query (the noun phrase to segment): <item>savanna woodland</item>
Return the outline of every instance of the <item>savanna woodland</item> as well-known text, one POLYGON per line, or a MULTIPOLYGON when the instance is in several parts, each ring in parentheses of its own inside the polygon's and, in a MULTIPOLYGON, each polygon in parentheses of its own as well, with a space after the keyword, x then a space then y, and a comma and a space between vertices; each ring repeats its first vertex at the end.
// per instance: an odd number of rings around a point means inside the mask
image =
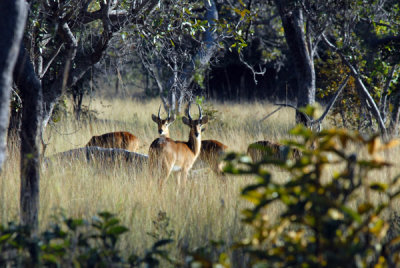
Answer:
POLYGON ((400 95, 400 4, 398 0, 179 0, 0 0, 0 267, 400 267, 400 151, 399 147, 400 95))

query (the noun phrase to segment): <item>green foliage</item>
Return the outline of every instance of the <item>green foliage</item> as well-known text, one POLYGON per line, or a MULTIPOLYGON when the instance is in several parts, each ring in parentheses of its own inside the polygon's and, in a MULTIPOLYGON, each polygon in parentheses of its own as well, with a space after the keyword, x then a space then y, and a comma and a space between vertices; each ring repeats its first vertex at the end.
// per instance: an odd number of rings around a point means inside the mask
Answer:
POLYGON ((230 267, 230 261, 227 253, 224 252, 226 244, 222 241, 217 241, 211 240, 205 245, 201 247, 196 248, 190 252, 186 252, 187 256, 186 259, 186 263, 191 265, 189 267, 214 267, 213 264, 218 263, 220 267, 230 267))
MULTIPOLYGON (((351 129, 362 129, 362 124, 366 124, 365 120, 361 120, 361 116, 359 113, 355 113, 355 107, 361 107, 358 109, 363 109, 358 95, 355 79, 351 77, 348 82, 343 91, 338 97, 336 103, 329 113, 328 118, 333 121, 333 124, 337 127, 343 127, 351 129), (337 120, 339 116, 340 120, 337 120)), ((330 53, 327 53, 327 59, 323 60, 316 60, 316 64, 315 66, 317 78, 317 96, 321 99, 328 99, 333 96, 350 71, 341 61, 339 57, 330 53)))
POLYGON ((67 267, 113 267, 117 266, 136 267, 144 264, 148 267, 158 266, 160 261, 159 258, 166 258, 167 254, 162 248, 172 241, 168 239, 161 239, 155 242, 153 246, 143 256, 139 256, 132 252, 129 257, 125 259, 118 247, 118 242, 122 235, 128 231, 113 214, 106 212, 101 212, 90 221, 81 219, 67 218, 63 217, 61 223, 55 223, 42 233, 36 236, 31 234, 30 229, 25 226, 17 225, 11 222, 7 225, 0 225, 0 266, 5 267, 16 266, 31 267, 35 266, 48 267, 62 266, 67 267))
POLYGON ((205 102, 205 99, 203 95, 202 97, 196 96, 195 103, 201 106, 203 111, 204 115, 207 115, 211 121, 212 121, 218 118, 218 110, 210 103, 205 102))
POLYGON ((285 159, 279 161, 266 158, 257 163, 250 163, 247 156, 230 155, 230 163, 224 171, 234 174, 257 174, 256 182, 243 189, 242 196, 254 205, 244 211, 243 221, 254 229, 253 236, 240 244, 251 256, 252 262, 258 266, 277 267, 394 267, 400 260, 399 244, 400 236, 388 233, 390 225, 388 217, 382 214, 389 211, 389 205, 399 196, 398 177, 382 182, 373 180, 370 174, 391 165, 374 154, 399 144, 397 140, 381 145, 378 137, 366 138, 357 133, 339 129, 331 129, 315 133, 299 124, 290 133, 299 137, 300 141, 286 141, 287 145, 294 146, 302 150, 302 158, 296 161, 285 159), (290 179, 284 182, 276 181, 267 169, 267 164, 275 164, 288 174, 290 179), (279 218, 270 218, 268 211, 276 205, 282 207, 279 218), (361 159, 356 153, 348 152, 355 147, 358 152, 363 148, 367 150, 369 155, 368 159, 361 159), (372 199, 372 195, 380 196, 372 199))

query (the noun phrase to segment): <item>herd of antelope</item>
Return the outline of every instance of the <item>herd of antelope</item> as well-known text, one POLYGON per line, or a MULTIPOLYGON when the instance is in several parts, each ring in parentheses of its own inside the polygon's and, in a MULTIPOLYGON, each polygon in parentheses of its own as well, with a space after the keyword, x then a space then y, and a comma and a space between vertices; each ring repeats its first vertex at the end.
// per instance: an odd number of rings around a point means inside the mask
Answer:
MULTIPOLYGON (((190 113, 190 103, 185 116, 182 117, 182 122, 190 128, 188 141, 178 141, 170 138, 169 127, 175 120, 175 115, 171 116, 169 110, 166 119, 161 119, 161 104, 157 116, 152 113, 152 119, 157 125, 159 137, 152 142, 149 148, 148 158, 150 174, 158 177, 159 189, 167 179, 172 171, 177 168, 179 172, 177 178, 179 187, 182 178, 184 186, 186 183, 188 173, 196 162, 201 162, 209 166, 212 171, 219 175, 223 175, 221 168, 221 163, 228 147, 222 143, 216 140, 201 140, 202 127, 209 122, 208 116, 204 116, 201 108, 198 104, 199 115, 199 119, 193 119, 190 113)), ((85 147, 119 148, 134 152, 139 148, 139 139, 134 135, 128 132, 116 132, 108 133, 98 136, 93 136, 85 147)), ((301 153, 298 149, 288 147, 275 142, 263 140, 250 144, 247 151, 253 162, 259 161, 268 154, 273 157, 283 159, 289 150, 294 158, 301 157, 301 153)))

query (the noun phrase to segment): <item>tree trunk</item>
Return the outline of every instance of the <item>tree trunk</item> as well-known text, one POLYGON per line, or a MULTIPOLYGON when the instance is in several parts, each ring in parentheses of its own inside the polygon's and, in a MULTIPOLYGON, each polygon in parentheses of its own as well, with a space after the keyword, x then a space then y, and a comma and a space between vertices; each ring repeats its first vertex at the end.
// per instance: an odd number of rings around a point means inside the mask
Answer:
POLYGON ((194 73, 197 72, 204 71, 205 68, 217 51, 218 48, 216 39, 217 35, 214 27, 216 23, 215 21, 218 20, 218 11, 214 0, 204 0, 204 4, 206 9, 205 20, 207 20, 210 27, 205 30, 204 37, 204 45, 194 57, 192 61, 184 68, 178 77, 176 78, 177 70, 174 71, 174 75, 170 78, 165 87, 165 89, 172 90, 176 90, 170 96, 174 96, 174 99, 170 98, 175 103, 168 103, 174 113, 177 113, 176 108, 181 109, 182 105, 182 101, 191 93, 188 88, 194 77, 194 73), (179 80, 179 85, 175 82, 179 80), (178 105, 176 105, 176 101, 178 101, 178 105))
MULTIPOLYGON (((306 37, 304 30, 304 21, 301 7, 294 4, 295 2, 288 0, 275 0, 275 3, 278 9, 284 30, 285 38, 294 62, 294 68, 296 73, 297 89, 297 108, 304 107, 315 102, 315 73, 312 54, 312 48, 308 47, 306 37)), ((308 122, 302 113, 296 112, 296 122, 307 125, 308 122)), ((310 41, 308 45, 312 45, 310 41)))
POLYGON ((6 136, 8 127, 9 117, 10 94, 11 90, 12 74, 18 55, 19 45, 21 42, 27 14, 27 7, 24 0, 0 0, 0 10, 4 11, 0 17, 0 32, 1 36, 0 41, 0 172, 6 157, 6 136))
POLYGON ((40 159, 39 150, 39 140, 41 131, 41 124, 42 90, 40 81, 35 73, 33 65, 29 59, 29 55, 24 47, 21 47, 18 57, 17 63, 14 72, 14 80, 21 93, 22 105, 22 121, 20 134, 21 146, 21 178, 20 201, 20 211, 21 223, 29 226, 34 232, 37 231, 38 225, 39 197, 39 183, 40 179, 39 166, 40 159))
POLYGON ((397 137, 399 133, 399 129, 400 113, 400 93, 398 93, 394 95, 392 103, 393 103, 393 106, 391 114, 391 119, 390 123, 389 130, 391 137, 397 137))

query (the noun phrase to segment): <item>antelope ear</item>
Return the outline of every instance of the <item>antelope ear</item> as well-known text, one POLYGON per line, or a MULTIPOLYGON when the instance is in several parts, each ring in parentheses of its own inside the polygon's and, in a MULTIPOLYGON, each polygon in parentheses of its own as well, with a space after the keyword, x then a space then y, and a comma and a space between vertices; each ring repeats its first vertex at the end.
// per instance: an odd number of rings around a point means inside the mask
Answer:
POLYGON ((208 120, 208 116, 204 116, 201 120, 201 124, 206 124, 207 123, 209 119, 208 120))
POLYGON ((153 113, 152 115, 152 120, 157 123, 158 123, 158 119, 153 113))
POLYGON ((187 117, 183 116, 182 118, 182 122, 187 125, 190 126, 191 126, 190 121, 187 117))

